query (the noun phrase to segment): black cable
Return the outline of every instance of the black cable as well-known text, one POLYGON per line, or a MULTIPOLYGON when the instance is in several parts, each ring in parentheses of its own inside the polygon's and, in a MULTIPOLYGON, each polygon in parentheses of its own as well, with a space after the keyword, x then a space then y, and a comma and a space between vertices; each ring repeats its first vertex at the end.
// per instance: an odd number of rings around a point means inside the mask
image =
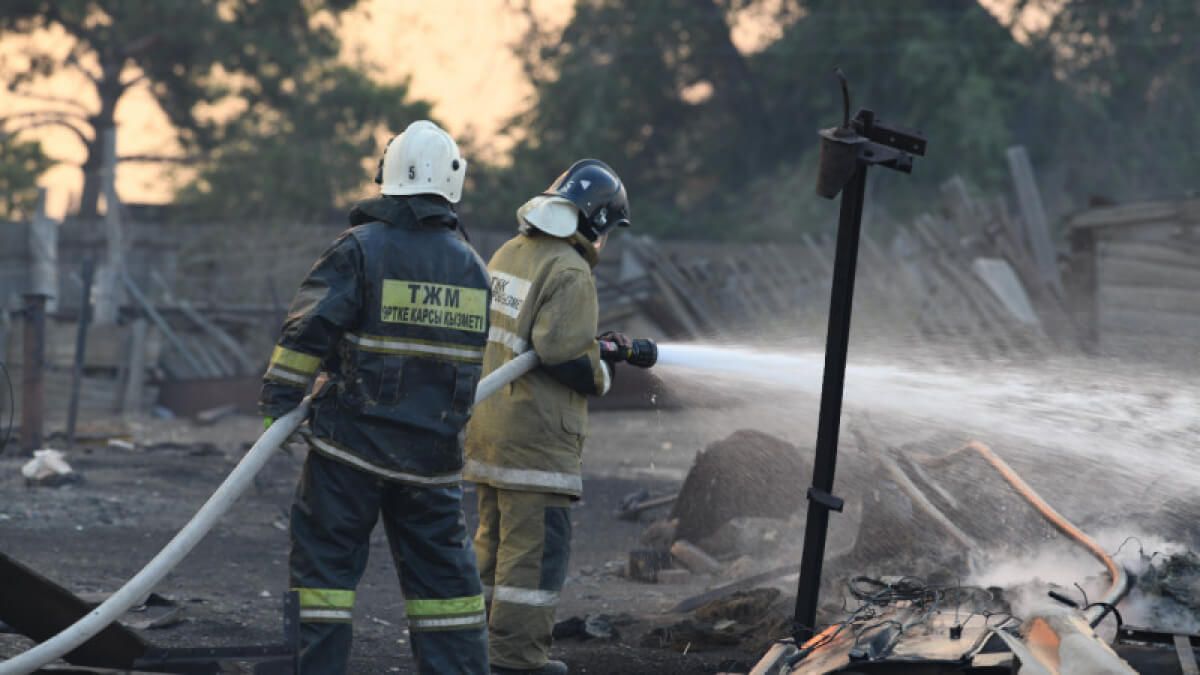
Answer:
POLYGON ((12 433, 15 426, 15 394, 10 374, 3 361, 0 361, 0 368, 3 372, 5 380, 7 384, 9 405, 10 410, 8 427, 1 443, 0 441, 0 455, 3 455, 8 443, 11 439, 12 433))
MULTIPOLYGON (((829 625, 837 628, 829 631, 817 641, 799 651, 789 659, 789 666, 793 666, 818 649, 832 642, 849 628, 853 636, 852 649, 857 648, 866 634, 883 626, 895 626, 896 633, 874 658, 886 657, 910 629, 928 622, 934 615, 939 613, 946 602, 955 602, 956 620, 960 606, 965 604, 971 610, 965 621, 955 623, 961 626, 976 616, 982 616, 986 626, 1000 628, 1016 618, 1007 611, 992 612, 996 597, 994 591, 978 586, 963 586, 960 579, 950 586, 932 586, 923 578, 911 576, 901 577, 889 582, 882 579, 861 575, 846 579, 847 594, 861 603, 841 621, 829 625), (878 620, 884 608, 902 603, 915 610, 916 617, 906 623, 891 619, 878 620), (992 617, 1003 617, 1002 621, 992 626, 992 617)), ((846 611, 846 597, 841 608, 846 611)))
POLYGON ((988 628, 998 629, 1002 627, 1007 623, 1017 619, 1010 612, 999 612, 995 613, 985 612, 982 614, 985 618, 985 626, 988 628), (990 624, 992 617, 1003 616, 1004 620, 994 626, 990 624))
POLYGON ((1083 588, 1078 582, 1074 582, 1074 586, 1078 589, 1081 594, 1083 598, 1083 604, 1086 606, 1090 606, 1090 602, 1088 596, 1086 592, 1083 588))
POLYGON ((1089 604, 1080 611, 1086 611, 1093 607, 1101 607, 1107 610, 1105 614, 1101 614, 1097 619, 1096 622, 1091 624, 1094 629, 1105 617, 1109 611, 1113 614, 1117 622, 1117 632, 1119 634, 1124 624, 1123 617, 1114 605, 1100 601, 1089 604))
POLYGON ((907 623, 885 621, 859 627, 855 632, 855 647, 860 642, 863 634, 873 628, 885 625, 895 625, 898 631, 880 651, 878 657, 885 656, 893 650, 905 633, 914 627, 927 623, 941 608, 944 603, 951 600, 955 603, 956 627, 966 622, 958 622, 960 607, 965 603, 969 604, 971 611, 966 621, 977 615, 987 616, 988 608, 996 598, 990 590, 975 586, 964 586, 958 578, 954 586, 931 586, 922 578, 909 576, 900 578, 892 583, 859 575, 847 581, 849 593, 862 600, 864 604, 885 606, 904 602, 921 612, 907 623))
POLYGON ((1132 541, 1137 541, 1139 548, 1139 554, 1145 558, 1144 547, 1140 539, 1135 536, 1129 536, 1124 540, 1112 555, 1114 557, 1119 554, 1126 544, 1132 541))

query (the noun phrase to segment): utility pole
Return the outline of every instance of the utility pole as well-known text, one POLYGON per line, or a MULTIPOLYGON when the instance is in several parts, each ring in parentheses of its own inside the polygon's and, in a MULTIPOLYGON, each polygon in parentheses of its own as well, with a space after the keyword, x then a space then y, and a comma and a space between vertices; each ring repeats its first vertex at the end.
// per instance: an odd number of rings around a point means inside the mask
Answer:
POLYGON ((70 397, 68 411, 66 448, 70 449, 74 445, 80 393, 85 362, 88 327, 91 317, 91 303, 90 299, 95 267, 93 258, 87 253, 82 265, 82 289, 73 366, 70 397))
POLYGON ((122 297, 122 272, 124 265, 124 240, 120 204, 115 185, 117 159, 116 152, 116 128, 110 128, 103 131, 103 166, 101 170, 105 194, 106 211, 104 221, 104 229, 106 245, 104 259, 97 273, 94 319, 96 324, 116 324, 122 297))
POLYGON ((21 433, 21 448, 27 454, 31 454, 43 445, 44 414, 45 313, 47 297, 43 294, 35 292, 25 294, 22 368, 21 433))
POLYGON ((886 125, 876 120, 873 111, 863 109, 851 120, 848 86, 839 69, 836 73, 841 82, 844 108, 843 125, 820 131, 820 162, 816 192, 829 200, 842 193, 834 264, 822 390, 812 483, 807 493, 808 509, 794 620, 793 636, 803 658, 808 652, 803 644, 814 636, 819 593, 830 511, 842 511, 843 500, 833 494, 856 266, 868 167, 875 165, 907 173, 911 172, 913 155, 925 155, 926 140, 920 133, 886 125))
POLYGON ((46 310, 53 312, 56 308, 58 293, 58 224, 46 215, 45 208, 47 193, 46 188, 39 188, 34 213, 30 223, 29 238, 30 281, 29 292, 41 294, 47 297, 46 310))

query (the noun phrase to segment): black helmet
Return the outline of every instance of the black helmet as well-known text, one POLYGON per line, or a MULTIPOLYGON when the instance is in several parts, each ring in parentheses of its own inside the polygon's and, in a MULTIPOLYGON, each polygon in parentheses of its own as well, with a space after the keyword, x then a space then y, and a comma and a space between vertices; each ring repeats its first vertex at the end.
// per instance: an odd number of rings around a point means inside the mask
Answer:
POLYGON ((554 181, 543 194, 562 197, 575 204, 581 213, 579 230, 593 242, 616 227, 630 227, 630 210, 626 191, 620 179, 612 169, 603 162, 595 159, 584 159, 576 162, 554 181))

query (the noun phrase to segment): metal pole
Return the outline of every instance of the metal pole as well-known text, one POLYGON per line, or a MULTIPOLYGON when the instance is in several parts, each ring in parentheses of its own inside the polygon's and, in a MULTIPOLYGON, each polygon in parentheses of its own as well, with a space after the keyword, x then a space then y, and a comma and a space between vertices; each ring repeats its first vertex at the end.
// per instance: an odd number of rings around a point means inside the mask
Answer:
POLYGON ((91 317, 91 309, 90 298, 95 266, 93 258, 89 255, 83 260, 82 275, 82 293, 72 376, 72 382, 68 413, 66 435, 66 448, 70 449, 74 443, 78 411, 80 390, 85 360, 88 327, 91 317))
POLYGON ((46 294, 30 293, 25 295, 26 304, 24 321, 22 372, 22 398, 21 449, 30 454, 41 447, 43 442, 44 406, 45 317, 46 294))
POLYGON ((808 493, 807 520, 794 619, 795 638, 799 646, 814 635, 823 562, 830 511, 842 511, 842 500, 832 495, 836 463, 856 265, 868 165, 860 160, 854 174, 842 195, 833 274, 822 390, 812 483, 808 493))
POLYGON ((106 245, 104 259, 97 275, 96 303, 94 320, 99 325, 116 324, 122 299, 122 278, 125 271, 124 256, 125 245, 120 201, 115 188, 115 176, 118 160, 116 153, 116 132, 113 127, 102 131, 103 166, 102 171, 106 208, 104 227, 106 245))

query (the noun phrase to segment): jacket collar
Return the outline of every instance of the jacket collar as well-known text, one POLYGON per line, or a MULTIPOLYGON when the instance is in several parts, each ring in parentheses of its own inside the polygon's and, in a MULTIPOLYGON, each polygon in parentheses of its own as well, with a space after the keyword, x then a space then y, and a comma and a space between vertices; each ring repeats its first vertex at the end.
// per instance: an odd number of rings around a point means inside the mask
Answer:
POLYGON ((593 243, 580 233, 576 232, 567 239, 568 243, 585 258, 591 268, 595 268, 598 263, 598 257, 599 253, 593 243))
POLYGON ((455 229, 458 223, 458 217, 446 201, 421 195, 400 197, 386 196, 362 201, 355 205, 349 215, 350 224, 354 226, 373 221, 380 221, 396 225, 413 222, 455 229))
POLYGON ((577 232, 568 237, 555 237, 533 227, 524 221, 519 221, 518 233, 528 237, 544 237, 548 239, 557 239, 568 244, 588 262, 590 268, 594 269, 597 265, 599 253, 591 241, 581 234, 577 232))

